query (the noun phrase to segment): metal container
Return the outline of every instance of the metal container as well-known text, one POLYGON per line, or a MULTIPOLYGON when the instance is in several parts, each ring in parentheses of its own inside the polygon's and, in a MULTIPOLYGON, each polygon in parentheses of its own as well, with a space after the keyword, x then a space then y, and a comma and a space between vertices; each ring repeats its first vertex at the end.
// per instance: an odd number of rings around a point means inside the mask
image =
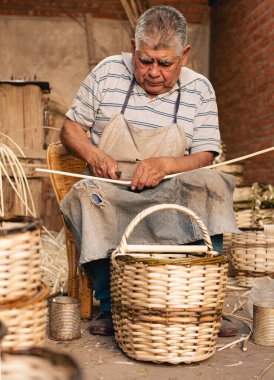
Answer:
POLYGON ((80 324, 81 320, 80 307, 80 299, 66 296, 61 297, 55 297, 49 300, 49 338, 54 340, 63 341, 71 340, 80 338, 81 336, 80 324))
POLYGON ((274 302, 262 302, 253 305, 253 342, 260 345, 267 346, 274 346, 274 302))

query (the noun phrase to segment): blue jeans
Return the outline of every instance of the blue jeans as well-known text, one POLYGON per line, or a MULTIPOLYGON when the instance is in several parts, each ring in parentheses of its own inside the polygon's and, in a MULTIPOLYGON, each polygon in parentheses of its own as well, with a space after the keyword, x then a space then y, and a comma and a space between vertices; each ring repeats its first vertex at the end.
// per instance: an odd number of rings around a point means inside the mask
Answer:
MULTIPOLYGON (((100 311, 104 312, 107 311, 111 311, 110 292, 110 261, 107 257, 106 259, 95 260, 84 264, 83 265, 85 272, 92 282, 95 293, 95 297, 100 303, 100 311)), ((214 250, 222 254, 223 242, 223 235, 222 234, 211 236, 211 238, 214 250)), ((189 244, 194 245, 203 245, 205 244, 203 240, 200 240, 189 244)))

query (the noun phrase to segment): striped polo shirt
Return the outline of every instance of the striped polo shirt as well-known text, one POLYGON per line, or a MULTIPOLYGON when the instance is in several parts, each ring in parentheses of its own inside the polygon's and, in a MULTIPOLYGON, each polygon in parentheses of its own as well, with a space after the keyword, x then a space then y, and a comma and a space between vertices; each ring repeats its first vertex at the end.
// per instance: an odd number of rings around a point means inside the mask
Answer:
MULTIPOLYGON (((124 116, 128 122, 138 128, 160 128, 171 124, 174 120, 175 105, 179 89, 181 92, 180 106, 177 115, 177 123, 184 128, 187 139, 187 153, 191 154, 210 150, 216 154, 220 153, 220 136, 218 122, 218 114, 214 90, 207 78, 187 68, 183 67, 180 74, 180 89, 177 83, 167 92, 159 95, 152 99, 148 97, 144 89, 135 82, 124 116)), ((123 52, 122 55, 112 56, 105 59, 98 64, 86 78, 78 91, 71 108, 66 115, 70 119, 80 124, 85 131, 91 130, 91 142, 97 146, 106 125, 112 116, 120 113, 133 76, 132 54, 123 52)))

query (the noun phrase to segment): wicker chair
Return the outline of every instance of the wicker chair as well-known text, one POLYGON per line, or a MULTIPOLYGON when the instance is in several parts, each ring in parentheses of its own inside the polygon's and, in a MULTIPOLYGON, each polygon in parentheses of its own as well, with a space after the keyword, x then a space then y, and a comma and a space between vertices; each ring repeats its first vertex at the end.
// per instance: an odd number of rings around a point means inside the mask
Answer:
MULTIPOLYGON (((78 266, 79 255, 77 251, 72 233, 69 231, 64 222, 68 262, 68 295, 72 297, 81 298, 81 314, 82 318, 90 318, 92 314, 92 288, 85 273, 82 272, 78 266)), ((47 164, 49 169, 66 172, 83 173, 85 165, 84 161, 69 154, 65 149, 61 142, 57 142, 50 144, 47 150, 47 164)), ((68 192, 72 185, 78 181, 78 178, 62 175, 50 174, 51 181, 58 203, 61 201, 68 192)))

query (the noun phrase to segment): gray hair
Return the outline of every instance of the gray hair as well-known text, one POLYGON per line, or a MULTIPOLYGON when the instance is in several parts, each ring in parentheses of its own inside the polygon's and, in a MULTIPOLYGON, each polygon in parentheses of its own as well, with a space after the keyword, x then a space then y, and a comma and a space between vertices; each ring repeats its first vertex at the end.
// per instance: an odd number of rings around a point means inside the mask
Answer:
POLYGON ((135 32, 135 37, 136 49, 140 50, 142 43, 146 43, 150 47, 154 49, 175 47, 177 51, 178 56, 181 55, 186 44, 187 38, 187 24, 184 16, 175 8, 168 6, 155 6, 150 8, 141 15, 137 22, 135 32))

